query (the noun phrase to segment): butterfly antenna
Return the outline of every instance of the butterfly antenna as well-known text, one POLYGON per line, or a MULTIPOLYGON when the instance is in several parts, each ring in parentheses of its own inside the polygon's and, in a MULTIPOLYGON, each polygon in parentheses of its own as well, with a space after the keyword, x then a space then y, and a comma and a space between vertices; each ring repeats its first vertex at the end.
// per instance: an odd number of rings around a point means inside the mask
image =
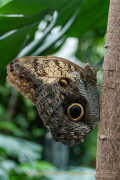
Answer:
POLYGON ((100 87, 102 86, 100 85, 96 85, 100 87))
POLYGON ((98 88, 105 87, 107 87, 102 85, 97 85, 98 88))
POLYGON ((98 69, 99 67, 103 67, 103 65, 98 66, 94 67, 94 69, 98 69))
POLYGON ((94 68, 95 71, 99 70, 104 71, 116 71, 114 70, 107 70, 94 68))
POLYGON ((101 86, 100 88, 97 84, 97 88, 101 90, 101 86))
POLYGON ((84 48, 85 56, 84 54, 85 58, 85 63, 87 63, 87 56, 89 46, 87 49, 85 53, 85 51, 86 47, 85 49, 85 39, 83 34, 83 38, 84 48))
POLYGON ((89 46, 86 51, 85 53, 85 39, 83 34, 83 40, 84 46, 85 58, 85 63, 87 63, 87 57, 88 49, 94 46, 89 46))

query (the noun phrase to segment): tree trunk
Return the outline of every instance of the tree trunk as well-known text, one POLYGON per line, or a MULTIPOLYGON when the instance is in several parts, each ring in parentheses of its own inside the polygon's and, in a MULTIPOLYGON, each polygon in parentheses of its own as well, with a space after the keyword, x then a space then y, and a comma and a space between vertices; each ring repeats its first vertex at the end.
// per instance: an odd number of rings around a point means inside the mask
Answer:
POLYGON ((103 69, 103 77, 102 86, 101 99, 100 116, 100 120, 98 128, 97 152, 96 171, 96 180, 120 180, 120 0, 110 0, 109 15, 108 20, 107 35, 105 49, 105 53, 103 69))

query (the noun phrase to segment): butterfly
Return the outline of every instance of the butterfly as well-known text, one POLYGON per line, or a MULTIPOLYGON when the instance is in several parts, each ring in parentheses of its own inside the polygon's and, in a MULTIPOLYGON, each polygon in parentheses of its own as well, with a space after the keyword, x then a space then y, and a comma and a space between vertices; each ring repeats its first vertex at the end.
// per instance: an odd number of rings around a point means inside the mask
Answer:
POLYGON ((41 57, 43 56, 29 56, 16 59, 10 62, 7 66, 7 74, 8 72, 7 80, 14 88, 22 93, 24 97, 28 98, 36 107, 38 111, 40 117, 43 121, 44 125, 48 128, 51 133, 53 138, 56 142, 60 142, 70 147, 80 143, 84 141, 84 140, 89 134, 96 125, 99 120, 100 116, 99 111, 99 98, 97 86, 97 79, 95 71, 89 63, 86 64, 84 68, 82 68, 75 64, 65 59, 53 56, 41 57))

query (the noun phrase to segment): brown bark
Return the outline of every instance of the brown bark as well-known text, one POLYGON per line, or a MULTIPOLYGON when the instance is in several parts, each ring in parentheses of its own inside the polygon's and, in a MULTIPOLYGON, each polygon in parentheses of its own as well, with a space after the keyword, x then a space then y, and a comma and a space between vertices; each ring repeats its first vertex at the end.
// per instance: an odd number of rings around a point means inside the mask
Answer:
POLYGON ((96 171, 96 180, 120 180, 120 0, 110 0, 109 15, 108 19, 107 34, 106 42, 105 49, 106 47, 105 53, 103 69, 104 69, 103 73, 102 90, 101 99, 100 116, 100 120, 98 128, 97 152, 96 171))

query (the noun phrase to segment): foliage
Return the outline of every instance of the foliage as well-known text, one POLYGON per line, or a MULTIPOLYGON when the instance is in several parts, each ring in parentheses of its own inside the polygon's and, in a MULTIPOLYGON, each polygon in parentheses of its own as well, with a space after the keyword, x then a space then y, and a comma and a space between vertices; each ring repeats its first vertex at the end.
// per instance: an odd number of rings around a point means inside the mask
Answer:
MULTIPOLYGON (((7 180, 25 179, 26 180, 30 179, 34 180, 39 179, 53 179, 57 176, 26 176, 25 172, 29 169, 36 171, 61 171, 50 164, 43 161, 43 154, 45 135, 46 130, 39 118, 35 107, 19 93, 14 90, 6 81, 6 70, 5 66, 12 60, 21 56, 32 55, 49 55, 58 52, 65 43, 69 37, 74 37, 79 39, 74 57, 81 60, 83 63, 86 60, 94 65, 101 65, 103 62, 103 56, 104 52, 103 48, 105 41, 105 36, 107 21, 107 17, 109 1, 107 0, 76 0, 72 1, 66 0, 39 0, 0 0, 0 53, 1 57, 0 66, 0 141, 0 179, 7 180), (36 37, 38 33, 40 37, 36 37)), ((95 167, 97 127, 95 129, 85 141, 85 142, 69 149, 70 151, 70 155, 69 164, 95 167)), ((76 168, 70 167, 67 171, 82 171, 80 167, 76 168)), ((98 78, 98 83, 101 84, 101 74, 98 78)), ((63 175, 58 177, 64 179, 63 175)), ((76 178, 71 176, 67 178, 76 178)), ((88 176, 84 178, 88 179, 88 176)), ((87 169, 85 169, 86 173, 87 169)))

